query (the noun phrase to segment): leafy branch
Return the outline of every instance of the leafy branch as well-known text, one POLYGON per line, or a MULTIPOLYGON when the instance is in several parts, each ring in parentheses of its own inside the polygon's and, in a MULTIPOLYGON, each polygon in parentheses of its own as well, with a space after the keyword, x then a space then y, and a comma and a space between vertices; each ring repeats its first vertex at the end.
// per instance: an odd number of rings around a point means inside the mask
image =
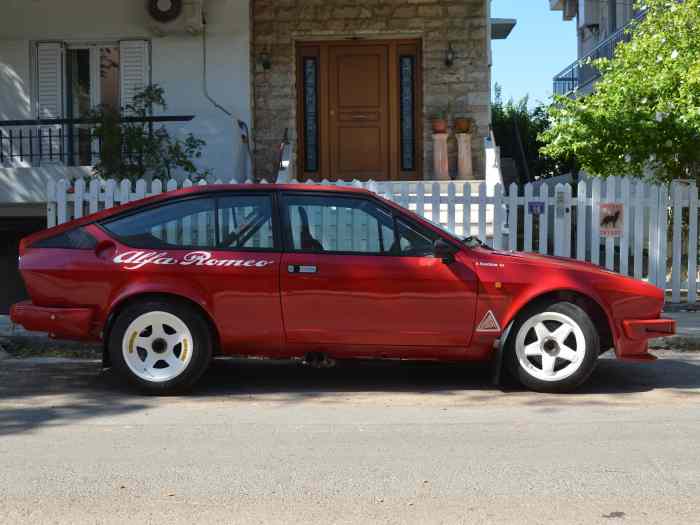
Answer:
POLYGON ((197 168, 195 160, 201 158, 206 142, 190 133, 183 138, 173 137, 165 126, 155 127, 153 123, 144 122, 145 118, 151 115, 154 109, 164 111, 167 107, 163 88, 156 84, 147 87, 133 97, 131 102, 118 111, 106 106, 101 106, 89 112, 85 117, 98 120, 93 133, 101 144, 99 161, 93 167, 94 174, 103 178, 126 179, 133 181, 146 177, 165 181, 177 174, 182 174, 196 182, 211 175, 211 170, 197 168), (126 121, 122 120, 122 116, 129 116, 133 120, 126 121))

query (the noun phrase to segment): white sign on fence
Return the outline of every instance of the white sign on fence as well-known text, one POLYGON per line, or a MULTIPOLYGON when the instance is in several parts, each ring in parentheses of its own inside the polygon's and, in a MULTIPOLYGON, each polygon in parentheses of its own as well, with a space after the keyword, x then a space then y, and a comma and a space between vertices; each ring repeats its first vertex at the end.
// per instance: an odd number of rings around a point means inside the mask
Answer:
MULTIPOLYGON (((442 225, 460 236, 477 235, 496 249, 518 250, 569 257, 602 265, 611 270, 653 283, 668 290, 671 302, 697 302, 698 194, 695 182, 676 181, 669 187, 651 185, 637 179, 609 178, 604 181, 596 179, 576 185, 558 184, 553 189, 542 181, 520 187, 513 183, 507 190, 498 184, 490 193, 483 182, 446 182, 428 181, 406 182, 322 182, 326 184, 364 187, 442 225)), ((165 191, 192 186, 192 181, 138 181, 133 185, 128 181, 76 179, 73 183, 64 180, 48 183, 48 225, 53 226, 84 215, 165 191)))
POLYGON ((623 204, 611 203, 600 204, 600 216, 601 220, 600 227, 600 232, 602 237, 618 237, 622 235, 623 231, 624 217, 623 212, 624 208, 623 204))

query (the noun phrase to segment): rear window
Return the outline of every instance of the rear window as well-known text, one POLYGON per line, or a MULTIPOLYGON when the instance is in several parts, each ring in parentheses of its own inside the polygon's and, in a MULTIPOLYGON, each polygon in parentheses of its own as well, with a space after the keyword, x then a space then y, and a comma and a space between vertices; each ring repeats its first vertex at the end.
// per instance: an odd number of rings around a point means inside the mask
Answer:
POLYGON ((39 240, 30 246, 32 248, 43 248, 66 249, 89 250, 94 249, 97 243, 95 238, 82 228, 76 228, 51 237, 39 240))

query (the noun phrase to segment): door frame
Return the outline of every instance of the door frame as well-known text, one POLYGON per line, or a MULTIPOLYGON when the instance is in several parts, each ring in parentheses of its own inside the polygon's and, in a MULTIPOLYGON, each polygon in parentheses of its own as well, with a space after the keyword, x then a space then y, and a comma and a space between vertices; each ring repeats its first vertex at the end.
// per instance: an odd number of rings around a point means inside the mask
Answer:
POLYGON ((377 39, 363 39, 311 40, 299 40, 295 42, 296 72, 296 116, 297 138, 297 178, 301 181, 331 179, 330 153, 329 116, 330 85, 329 75, 324 73, 329 64, 329 47, 349 47, 373 45, 388 45, 388 57, 389 121, 389 166, 388 181, 423 180, 424 147, 423 140, 423 88, 422 39, 416 38, 377 39), (414 112, 413 119, 415 143, 415 169, 410 171, 401 171, 400 86, 399 58, 403 52, 415 56, 414 93, 414 112), (303 59, 313 57, 317 59, 317 91, 316 95, 318 118, 318 171, 310 172, 305 171, 305 145, 304 76, 303 59))

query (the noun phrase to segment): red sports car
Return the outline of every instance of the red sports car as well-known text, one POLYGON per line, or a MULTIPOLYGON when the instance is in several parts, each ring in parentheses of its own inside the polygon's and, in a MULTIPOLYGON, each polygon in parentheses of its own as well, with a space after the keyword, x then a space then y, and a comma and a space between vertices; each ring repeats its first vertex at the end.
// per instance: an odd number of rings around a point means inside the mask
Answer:
POLYGON ((48 332, 55 338, 104 341, 104 361, 142 389, 160 394, 191 388, 217 354, 304 359, 316 366, 347 358, 439 360, 494 360, 497 377, 503 366, 526 387, 556 393, 574 389, 589 378, 601 353, 613 347, 619 359, 652 360, 646 340, 675 333, 674 321, 660 318, 665 294, 656 287, 574 260, 492 250, 475 238, 460 239, 432 223, 365 190, 305 185, 223 185, 184 189, 117 207, 32 235, 21 242, 20 268, 32 301, 13 305, 11 319, 30 330, 48 332))

